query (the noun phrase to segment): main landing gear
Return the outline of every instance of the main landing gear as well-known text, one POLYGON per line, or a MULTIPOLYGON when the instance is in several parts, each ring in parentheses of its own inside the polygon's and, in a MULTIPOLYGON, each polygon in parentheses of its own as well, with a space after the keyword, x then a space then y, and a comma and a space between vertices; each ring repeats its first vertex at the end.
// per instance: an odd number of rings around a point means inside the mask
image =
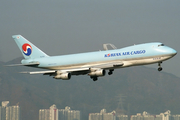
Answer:
POLYGON ((97 81, 98 79, 99 78, 95 76, 91 77, 93 76, 89 77, 94 80, 92 81, 97 81))
POLYGON ((159 62, 161 63, 158 63, 158 67, 159 65, 158 71, 162 71, 163 67, 162 69, 161 64, 163 62, 159 62))
POLYGON ((108 73, 108 75, 112 75, 114 70, 115 69, 110 69, 108 73))

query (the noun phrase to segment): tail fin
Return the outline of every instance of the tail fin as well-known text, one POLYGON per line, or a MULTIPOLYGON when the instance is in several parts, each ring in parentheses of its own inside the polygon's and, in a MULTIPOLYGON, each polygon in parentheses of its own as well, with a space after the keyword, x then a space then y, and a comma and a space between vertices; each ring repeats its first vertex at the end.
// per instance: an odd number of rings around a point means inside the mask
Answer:
POLYGON ((30 59, 37 58, 48 57, 48 55, 46 54, 30 42, 22 36, 20 35, 15 35, 11 37, 15 40, 15 41, 23 55, 25 59, 30 59))

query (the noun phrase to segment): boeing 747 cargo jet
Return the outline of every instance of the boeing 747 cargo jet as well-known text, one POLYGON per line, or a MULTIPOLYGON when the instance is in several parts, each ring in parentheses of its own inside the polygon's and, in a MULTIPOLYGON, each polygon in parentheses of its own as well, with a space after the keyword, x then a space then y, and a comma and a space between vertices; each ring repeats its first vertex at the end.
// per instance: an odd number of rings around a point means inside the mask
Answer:
POLYGON ((106 72, 106 70, 108 70, 108 74, 111 75, 115 69, 133 66, 144 65, 156 63, 158 63, 158 71, 162 70, 161 64, 162 62, 171 58, 177 54, 177 52, 173 49, 161 43, 157 42, 135 45, 119 49, 91 52, 74 54, 57 56, 49 56, 34 45, 23 37, 24 36, 19 35, 15 35, 11 37, 13 37, 24 57, 24 59, 20 62, 23 64, 19 64, 9 65, 10 66, 15 66, 22 65, 31 67, 35 67, 39 68, 48 69, 47 71, 41 71, 27 72, 25 73, 34 74, 38 74, 40 73, 46 75, 54 76, 55 79, 69 80, 70 79, 72 75, 85 75, 85 74, 89 75, 91 79, 95 81, 100 77, 105 76, 106 72))

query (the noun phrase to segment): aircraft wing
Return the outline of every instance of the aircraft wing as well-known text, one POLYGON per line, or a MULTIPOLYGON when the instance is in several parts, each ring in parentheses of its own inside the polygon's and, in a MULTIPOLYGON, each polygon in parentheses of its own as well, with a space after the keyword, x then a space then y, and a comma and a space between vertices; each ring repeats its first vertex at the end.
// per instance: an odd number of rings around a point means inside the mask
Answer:
POLYGON ((75 68, 77 69, 73 69, 59 70, 54 70, 44 71, 40 71, 26 72, 21 72, 19 73, 24 73, 35 74, 39 74, 48 75, 52 76, 53 75, 58 71, 63 72, 61 73, 69 72, 73 74, 71 75, 77 75, 84 72, 86 72, 83 74, 87 74, 87 73, 89 70, 89 68, 75 68), (74 74, 77 73, 78 73, 78 74, 74 74))
POLYGON ((28 66, 39 65, 41 63, 37 62, 29 62, 31 63, 23 64, 18 64, 6 65, 4 66, 28 66))
POLYGON ((22 73, 36 74, 51 75, 49 76, 55 75, 57 71, 59 71, 63 73, 71 73, 71 75, 81 75, 86 74, 90 72, 90 68, 94 68, 107 69, 112 69, 118 67, 123 66, 123 62, 115 61, 117 62, 98 63, 98 64, 89 65, 85 65, 81 67, 77 68, 69 69, 59 70, 55 70, 41 71, 25 72, 19 72, 22 73))
POLYGON ((57 72, 54 70, 51 70, 47 71, 39 71, 27 72, 29 71, 19 72, 22 73, 35 74, 47 74, 47 73, 51 74, 57 72))

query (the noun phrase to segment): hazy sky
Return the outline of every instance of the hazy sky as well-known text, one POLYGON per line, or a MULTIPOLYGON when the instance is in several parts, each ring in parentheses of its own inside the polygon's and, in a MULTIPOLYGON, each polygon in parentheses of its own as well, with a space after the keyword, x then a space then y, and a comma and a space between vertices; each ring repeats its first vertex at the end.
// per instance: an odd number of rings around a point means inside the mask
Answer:
MULTIPOLYGON (((93 51, 102 50, 102 43, 113 43, 118 48, 124 47, 135 44, 158 41, 156 42, 161 42, 179 51, 180 51, 180 0, 26 0, 1 0, 0 5, 0 60, 5 62, 22 56, 17 46, 11 36, 17 34, 21 34, 49 55, 58 55, 75 53, 93 51)), ((164 71, 180 76, 179 72, 180 70, 180 57, 178 53, 174 58, 162 64, 164 71)), ((158 68, 157 64, 155 65, 148 66, 158 68)))

